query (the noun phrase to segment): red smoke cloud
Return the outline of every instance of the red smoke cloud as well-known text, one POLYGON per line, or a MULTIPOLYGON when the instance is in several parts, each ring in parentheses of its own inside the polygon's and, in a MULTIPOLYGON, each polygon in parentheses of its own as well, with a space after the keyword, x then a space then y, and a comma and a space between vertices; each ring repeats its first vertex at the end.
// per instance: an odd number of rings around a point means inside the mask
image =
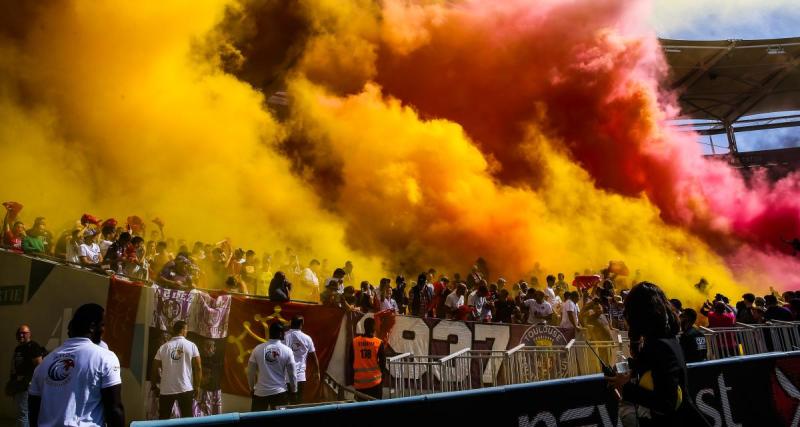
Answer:
MULTIPOLYGON (((386 40, 380 49, 375 80, 390 94, 415 107, 423 116, 447 118, 460 124, 487 154, 499 161, 498 179, 507 184, 536 187, 537 162, 524 154, 523 134, 529 124, 558 142, 587 170, 601 188, 626 195, 644 194, 660 208, 663 219, 689 228, 725 254, 745 244, 765 250, 788 249, 779 238, 800 235, 800 187, 797 173, 774 184, 758 175, 746 183, 739 173, 724 163, 703 159, 694 135, 678 133, 667 126, 663 120, 674 117, 672 97, 659 89, 666 77, 666 65, 655 35, 633 24, 646 21, 646 11, 623 0, 553 1, 542 4, 519 1, 459 3, 444 10, 432 7, 427 17, 404 23, 425 36, 410 48, 398 48, 396 42, 386 40)), ((397 25, 388 15, 389 25, 397 25)))

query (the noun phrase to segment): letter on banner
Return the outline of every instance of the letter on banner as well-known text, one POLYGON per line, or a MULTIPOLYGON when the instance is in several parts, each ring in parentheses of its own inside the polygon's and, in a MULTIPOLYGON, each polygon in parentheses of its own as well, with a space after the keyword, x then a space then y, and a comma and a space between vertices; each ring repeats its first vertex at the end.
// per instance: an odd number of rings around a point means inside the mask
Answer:
MULTIPOLYGON (((464 349, 470 348, 472 340, 472 333, 464 322, 443 320, 438 323, 433 329, 432 339, 438 341, 443 341, 449 344, 449 355, 464 349), (455 337, 454 342, 449 342, 450 335, 455 337)), ((459 365, 455 365, 446 373, 448 378, 454 380, 463 380, 467 375, 470 368, 468 359, 460 359, 459 365)), ((437 378, 441 379, 438 369, 435 373, 437 378)))
MULTIPOLYGON (((408 352, 418 356, 427 356, 429 352, 430 329, 421 318, 414 317, 396 316, 394 325, 389 336, 389 344, 395 353, 399 354, 408 352)), ((415 369, 409 369, 401 375, 405 378, 418 379, 427 371, 427 366, 423 365, 415 369)), ((392 372, 393 376, 397 377, 398 375, 392 372)))
MULTIPOLYGON (((474 341, 486 341, 489 339, 493 339, 491 351, 506 351, 510 337, 510 326, 506 325, 497 325, 476 323, 474 326, 474 341)), ((499 353, 491 353, 493 357, 485 362, 484 370, 482 380, 484 384, 489 383, 494 383, 493 380, 497 375, 504 359, 499 353)))

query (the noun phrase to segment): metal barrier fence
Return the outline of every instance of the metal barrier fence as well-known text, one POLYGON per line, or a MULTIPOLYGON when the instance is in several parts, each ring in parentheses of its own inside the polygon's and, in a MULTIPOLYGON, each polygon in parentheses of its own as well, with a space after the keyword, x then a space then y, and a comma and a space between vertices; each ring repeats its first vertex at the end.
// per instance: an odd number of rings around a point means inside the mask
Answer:
POLYGON ((767 350, 762 329, 751 325, 742 324, 738 324, 738 326, 721 328, 712 328, 700 327, 706 336, 708 347, 708 359, 718 359, 735 356, 756 354, 768 352, 767 350))
POLYGON ((447 356, 416 356, 411 353, 404 353, 387 359, 387 366, 390 377, 390 397, 404 397, 441 392, 466 390, 471 388, 471 360, 462 356, 469 353, 471 349, 464 349, 447 356))
POLYGON ((509 384, 516 384, 547 380, 565 378, 569 375, 568 371, 572 361, 574 340, 564 346, 526 346, 522 344, 509 351, 509 355, 505 369, 505 378, 509 384))

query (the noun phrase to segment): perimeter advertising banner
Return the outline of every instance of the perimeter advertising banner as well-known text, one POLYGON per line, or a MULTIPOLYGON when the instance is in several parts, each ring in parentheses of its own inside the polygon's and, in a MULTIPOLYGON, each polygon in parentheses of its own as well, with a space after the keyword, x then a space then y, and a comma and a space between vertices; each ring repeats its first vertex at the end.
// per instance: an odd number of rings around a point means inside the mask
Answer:
MULTIPOLYGON (((454 393, 444 393, 417 397, 285 411, 273 411, 236 418, 204 419, 206 425, 256 426, 261 425, 317 425, 321 423, 328 427, 376 424, 385 427, 436 424, 532 427, 576 427, 580 426, 619 427, 617 400, 608 392, 605 379, 599 375, 454 393)), ((694 416, 704 416, 712 427, 798 426, 800 414, 800 352, 790 353, 740 357, 696 364, 689 368, 689 395, 699 410, 694 416)), ((702 422, 682 422, 681 427, 694 427, 702 422)))

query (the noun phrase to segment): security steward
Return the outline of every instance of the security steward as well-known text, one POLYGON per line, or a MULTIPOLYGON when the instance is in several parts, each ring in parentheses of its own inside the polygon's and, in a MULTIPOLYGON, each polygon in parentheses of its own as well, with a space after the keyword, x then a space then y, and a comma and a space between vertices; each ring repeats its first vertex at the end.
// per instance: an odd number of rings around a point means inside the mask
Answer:
POLYGON ((352 378, 354 387, 357 391, 378 399, 382 399, 382 381, 383 377, 382 373, 386 368, 386 361, 384 349, 384 343, 378 338, 374 337, 375 327, 375 321, 372 317, 364 320, 364 335, 355 337, 352 344, 349 354, 350 365, 353 369, 353 374, 352 378))

